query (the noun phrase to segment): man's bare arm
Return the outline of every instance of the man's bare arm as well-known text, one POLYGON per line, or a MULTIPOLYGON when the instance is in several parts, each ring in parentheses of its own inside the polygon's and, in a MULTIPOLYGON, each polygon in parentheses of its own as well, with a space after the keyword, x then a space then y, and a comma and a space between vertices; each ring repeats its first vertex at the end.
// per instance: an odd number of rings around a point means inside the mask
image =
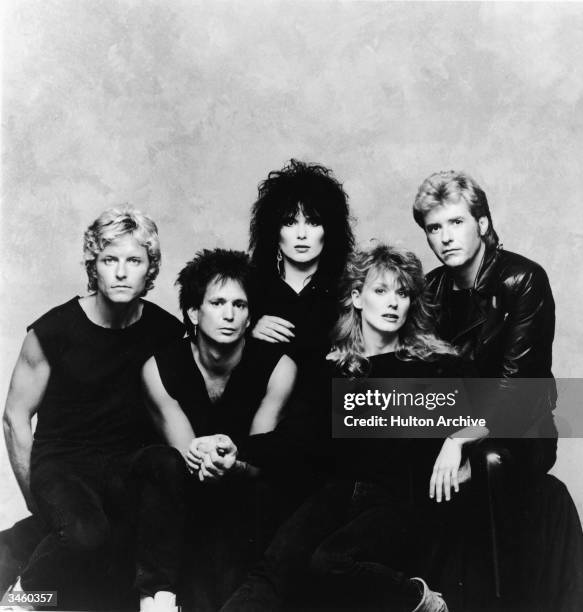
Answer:
MULTIPOLYGON (((280 419, 283 410, 293 390, 297 372, 297 365, 285 354, 279 360, 271 375, 267 385, 266 392, 254 416, 250 429, 250 435, 270 432, 275 428, 280 419)), ((223 449, 213 441, 217 436, 208 437, 210 446, 206 449, 200 448, 193 449, 192 454, 200 463, 199 476, 201 480, 207 479, 211 480, 219 478, 229 472, 243 474, 250 477, 258 476, 259 470, 246 462, 236 459, 238 450, 227 437, 229 444, 223 449), (219 453, 218 449, 224 451, 219 453)), ((206 441, 207 437, 199 440, 206 441)))
MULTIPOLYGON (((253 419, 250 429, 250 435, 266 433, 273 431, 280 420, 284 409, 291 395, 295 384, 297 373, 297 367, 294 361, 286 355, 283 355, 274 369, 269 379, 265 395, 253 419)), ((238 459, 233 467, 234 472, 239 472, 251 477, 256 477, 259 471, 256 467, 238 459)))
POLYGON ((280 359, 273 371, 268 382, 266 393, 257 410, 253 419, 250 430, 250 435, 265 433, 272 431, 277 425, 281 417, 284 408, 293 390, 297 373, 297 367, 294 361, 285 354, 280 359))
POLYGON ((142 371, 142 381, 147 405, 155 426, 167 443, 180 451, 185 458, 195 435, 188 419, 177 401, 168 394, 162 382, 155 359, 151 357, 144 365, 142 371))
POLYGON ((31 421, 38 408, 46 390, 50 374, 50 367, 35 332, 31 330, 26 336, 13 372, 6 401, 3 421, 4 433, 10 462, 16 478, 29 510, 33 511, 34 504, 30 492, 30 460, 33 441, 33 434, 31 421))

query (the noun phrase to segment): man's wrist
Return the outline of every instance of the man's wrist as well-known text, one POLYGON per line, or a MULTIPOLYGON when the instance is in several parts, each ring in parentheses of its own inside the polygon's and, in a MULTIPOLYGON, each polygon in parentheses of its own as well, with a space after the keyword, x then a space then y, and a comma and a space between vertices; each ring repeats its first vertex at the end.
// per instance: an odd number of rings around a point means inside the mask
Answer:
POLYGON ((233 465, 232 470, 231 468, 230 473, 238 475, 246 475, 249 470, 249 464, 245 461, 237 459, 233 465))

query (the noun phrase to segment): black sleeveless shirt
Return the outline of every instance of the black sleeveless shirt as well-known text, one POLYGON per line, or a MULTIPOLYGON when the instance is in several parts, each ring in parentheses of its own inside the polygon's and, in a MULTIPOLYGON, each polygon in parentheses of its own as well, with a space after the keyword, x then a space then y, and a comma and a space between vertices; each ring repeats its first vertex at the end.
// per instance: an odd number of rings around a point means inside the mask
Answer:
POLYGON ((185 338, 170 345, 155 355, 156 362, 162 382, 168 394, 178 402, 189 420, 197 437, 219 433, 228 434, 238 445, 247 436, 254 416, 266 392, 268 383, 272 373, 283 353, 280 347, 248 339, 244 348, 241 360, 232 372, 221 397, 216 402, 211 402, 206 387, 204 379, 194 359, 189 338, 185 338))
POLYGON ((149 357, 170 342, 176 341, 184 335, 184 327, 175 317, 153 303, 144 300, 141 318, 128 327, 121 329, 104 328, 92 322, 84 312, 79 302, 79 296, 69 301, 51 310, 30 325, 27 330, 34 330, 50 367, 50 375, 45 393, 38 409, 38 421, 32 451, 33 468, 42 458, 50 456, 68 457, 75 453, 90 450, 102 452, 129 452, 153 441, 153 433, 142 398, 140 375, 142 366, 149 357))

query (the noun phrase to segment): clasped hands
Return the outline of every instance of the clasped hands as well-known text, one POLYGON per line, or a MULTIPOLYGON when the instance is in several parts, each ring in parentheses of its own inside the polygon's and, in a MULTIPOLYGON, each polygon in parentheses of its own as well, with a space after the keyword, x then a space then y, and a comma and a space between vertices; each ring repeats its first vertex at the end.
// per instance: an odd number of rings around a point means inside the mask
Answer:
POLYGON ((185 457, 188 468, 192 475, 196 474, 201 482, 205 480, 217 480, 221 478, 231 470, 236 464, 238 449, 230 437, 224 434, 216 434, 214 435, 198 437, 193 439, 186 453, 185 457))

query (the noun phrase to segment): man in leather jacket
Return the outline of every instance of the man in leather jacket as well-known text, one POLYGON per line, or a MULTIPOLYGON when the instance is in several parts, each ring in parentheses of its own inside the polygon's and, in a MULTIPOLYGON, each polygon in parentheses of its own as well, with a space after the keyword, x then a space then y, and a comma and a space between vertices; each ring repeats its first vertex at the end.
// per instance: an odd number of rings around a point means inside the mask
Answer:
MULTIPOLYGON (((438 333, 457 347, 462 355, 472 360, 478 373, 494 391, 485 395, 493 408, 492 417, 487 420, 491 438, 482 442, 477 450, 478 461, 472 463, 472 479, 478 481, 486 474, 488 486, 475 489, 487 491, 483 501, 490 516, 490 543, 494 551, 492 561, 496 599, 501 597, 515 609, 550 611, 583 610, 583 534, 577 511, 566 487, 556 478, 546 474, 556 460, 557 434, 552 415, 557 395, 551 371, 555 322, 554 302, 547 275, 540 265, 520 255, 503 250, 495 231, 485 193, 473 179, 464 173, 451 171, 432 174, 420 185, 413 208, 414 219, 424 229, 430 247, 444 265, 427 274, 428 288, 436 307, 438 333)), ((480 608, 485 601, 479 589, 473 595, 480 608)))
POLYGON ((510 453, 522 474, 535 477, 548 471, 556 460, 556 432, 552 415, 556 400, 556 389, 551 371, 555 321, 554 302, 547 275, 540 265, 520 255, 503 250, 493 225, 486 194, 471 177, 461 172, 448 171, 432 174, 420 185, 413 207, 414 219, 424 229, 430 247, 443 265, 427 275, 428 289, 437 308, 437 326, 439 334, 457 347, 462 355, 472 360, 479 376, 496 380, 493 404, 488 422, 493 438, 498 434, 506 439, 499 441, 510 453), (540 385, 522 379, 545 379, 540 385))

